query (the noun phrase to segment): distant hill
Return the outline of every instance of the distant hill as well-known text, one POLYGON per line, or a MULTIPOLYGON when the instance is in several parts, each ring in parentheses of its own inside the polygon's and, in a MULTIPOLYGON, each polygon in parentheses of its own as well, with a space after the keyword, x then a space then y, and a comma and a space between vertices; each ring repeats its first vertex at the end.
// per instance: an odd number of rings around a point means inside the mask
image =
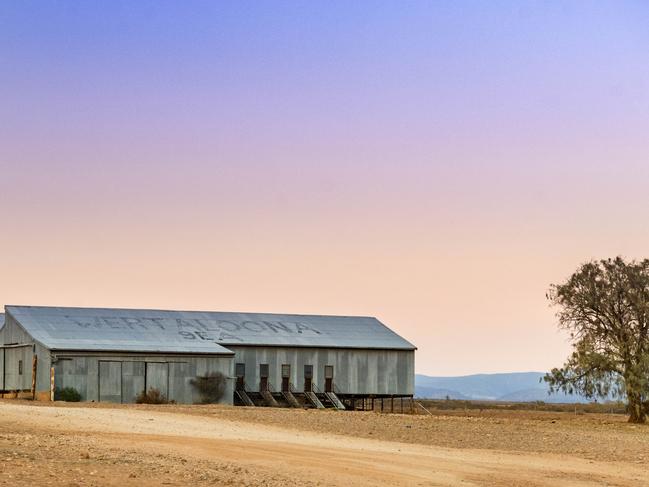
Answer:
POLYGON ((470 400, 471 398, 453 390, 430 387, 420 386, 416 386, 416 396, 421 398, 436 399, 445 399, 447 398, 457 400, 470 400))
POLYGON ((590 402, 592 401, 578 395, 568 395, 561 393, 549 395, 547 385, 539 380, 546 374, 539 372, 524 372, 517 373, 481 374, 452 377, 434 377, 417 374, 415 380, 415 395, 420 398, 443 399, 447 396, 451 399, 472 400, 495 400, 515 402, 530 402, 539 401, 561 403, 590 402))

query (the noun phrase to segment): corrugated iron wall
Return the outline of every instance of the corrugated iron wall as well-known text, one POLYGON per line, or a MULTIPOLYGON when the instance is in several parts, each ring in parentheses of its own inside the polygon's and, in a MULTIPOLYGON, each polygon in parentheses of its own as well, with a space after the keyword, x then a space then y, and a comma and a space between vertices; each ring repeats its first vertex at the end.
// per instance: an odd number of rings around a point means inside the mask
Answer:
POLYGON ((228 383, 222 403, 231 404, 233 397, 233 381, 232 360, 230 356, 204 356, 113 354, 96 354, 84 355, 80 353, 71 354, 61 353, 56 355, 55 367, 55 388, 73 387, 80 393, 83 401, 93 401, 131 403, 135 402, 135 396, 145 389, 156 388, 169 399, 179 403, 190 404, 199 401, 200 397, 189 382, 194 378, 212 372, 219 372, 228 377, 228 383))
POLYGON ((0 356, 0 390, 30 390, 32 383, 32 363, 34 352, 38 357, 38 363, 36 383, 36 390, 46 392, 50 390, 50 352, 37 343, 7 314, 5 318, 5 325, 0 331, 0 344, 8 347, 2 352, 4 356, 0 356), (22 362, 22 375, 19 371, 22 362))
POLYGON ((281 383, 281 368, 283 364, 290 364, 290 379, 297 391, 302 391, 304 384, 304 365, 313 365, 313 381, 322 391, 324 387, 324 367, 331 364, 334 368, 334 382, 340 393, 366 395, 364 394, 409 395, 414 394, 414 351, 390 350, 294 348, 272 347, 244 347, 228 346, 235 354, 234 363, 245 363, 245 380, 249 391, 258 391, 260 381, 259 368, 260 364, 269 364, 269 379, 275 390, 279 390, 281 383))

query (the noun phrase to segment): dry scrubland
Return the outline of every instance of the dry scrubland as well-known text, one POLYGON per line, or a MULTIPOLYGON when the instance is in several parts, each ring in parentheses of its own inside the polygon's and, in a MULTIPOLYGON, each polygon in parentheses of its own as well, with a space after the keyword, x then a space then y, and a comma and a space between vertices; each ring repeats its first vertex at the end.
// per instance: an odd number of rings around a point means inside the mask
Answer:
POLYGON ((433 410, 433 415, 392 415, 379 413, 168 405, 163 406, 44 403, 0 399, 0 459, 2 463, 0 485, 260 485, 391 485, 584 486, 649 486, 649 426, 627 425, 624 416, 607 414, 576 414, 563 412, 480 410, 455 411, 433 410))

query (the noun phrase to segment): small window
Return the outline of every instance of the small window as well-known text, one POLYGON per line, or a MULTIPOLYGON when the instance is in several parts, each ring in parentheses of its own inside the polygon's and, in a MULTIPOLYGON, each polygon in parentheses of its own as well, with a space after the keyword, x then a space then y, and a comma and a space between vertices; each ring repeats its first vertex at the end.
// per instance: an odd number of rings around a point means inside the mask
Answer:
POLYGON ((18 371, 19 375, 22 375, 23 373, 23 362, 24 361, 20 360, 18 362, 18 371))
POLYGON ((269 372, 269 365, 267 364, 260 364, 260 376, 263 378, 268 378, 269 372))
POLYGON ((304 365, 304 377, 307 379, 312 379, 313 375, 313 365, 304 365))
POLYGON ((333 366, 329 365, 326 365, 324 370, 325 372, 325 378, 328 379, 333 379, 333 375, 334 371, 333 366))
POLYGON ((236 377, 245 377, 245 363, 236 363, 235 368, 235 373, 236 377))
POLYGON ((290 365, 288 364, 283 364, 282 367, 282 378, 289 378, 290 376, 290 365))

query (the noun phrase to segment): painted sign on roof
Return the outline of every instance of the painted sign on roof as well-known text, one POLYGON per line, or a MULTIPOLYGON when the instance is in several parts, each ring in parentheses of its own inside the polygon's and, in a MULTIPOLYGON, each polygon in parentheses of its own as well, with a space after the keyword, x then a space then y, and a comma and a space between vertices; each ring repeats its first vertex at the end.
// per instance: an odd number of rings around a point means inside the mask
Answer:
POLYGON ((14 306, 7 306, 6 310, 31 335, 50 349, 82 350, 123 350, 215 353, 228 353, 221 345, 294 346, 310 347, 399 349, 414 350, 414 346, 388 328, 375 318, 333 316, 214 312, 89 308, 69 308, 14 306))

